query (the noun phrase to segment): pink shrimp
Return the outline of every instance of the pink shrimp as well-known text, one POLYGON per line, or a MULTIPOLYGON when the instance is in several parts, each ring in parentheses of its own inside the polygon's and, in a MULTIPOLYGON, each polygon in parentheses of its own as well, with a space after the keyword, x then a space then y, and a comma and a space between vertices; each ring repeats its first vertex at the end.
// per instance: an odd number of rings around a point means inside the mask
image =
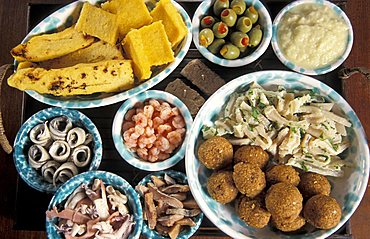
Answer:
POLYGON ((164 120, 165 120, 169 119, 172 115, 173 114, 171 108, 169 107, 164 107, 162 108, 161 109, 160 114, 160 118, 164 120))
POLYGON ((158 101, 154 99, 150 99, 149 102, 149 104, 153 106, 155 110, 159 111, 160 106, 161 106, 159 102, 158 101))
POLYGON ((180 112, 178 108, 177 107, 173 107, 172 110, 173 115, 176 116, 180 115, 180 112))
POLYGON ((152 119, 148 119, 147 121, 147 125, 150 127, 153 127, 153 120, 152 119))
POLYGON ((148 160, 148 153, 146 148, 138 148, 137 150, 137 154, 141 159, 148 160))
POLYGON ((150 162, 154 162, 158 161, 158 156, 154 155, 149 155, 148 158, 149 163, 150 162))
POLYGON ((171 108, 170 104, 166 102, 162 102, 161 104, 161 108, 171 108))
POLYGON ((159 117, 155 117, 153 120, 153 127, 154 129, 158 128, 158 126, 163 124, 164 122, 164 120, 159 117))
POLYGON ((147 147, 147 145, 152 144, 156 141, 157 137, 154 135, 153 135, 149 137, 148 137, 144 135, 143 135, 139 137, 138 142, 138 146, 141 148, 147 147))
POLYGON ((141 113, 141 112, 137 114, 132 117, 132 120, 137 124, 141 125, 142 127, 146 127, 147 125, 147 119, 145 115, 143 114, 145 113, 141 113))
POLYGON ((174 146, 176 145, 170 144, 170 146, 166 151, 165 149, 164 153, 168 153, 169 154, 173 153, 173 151, 178 147, 174 146))
POLYGON ((135 132, 135 128, 130 128, 130 129, 124 132, 123 136, 125 141, 128 142, 131 140, 135 140, 139 138, 141 136, 139 135, 135 132))
POLYGON ((129 110, 128 110, 124 117, 125 120, 127 121, 131 121, 132 120, 132 116, 136 113, 136 110, 135 109, 131 109, 129 110))
POLYGON ((136 151, 137 143, 137 141, 135 140, 131 140, 129 141, 125 141, 125 145, 130 149, 136 151))
POLYGON ((158 160, 161 160, 162 161, 169 158, 170 156, 170 154, 166 153, 160 153, 158 156, 158 160))
POLYGON ((131 128, 135 127, 135 126, 134 122, 130 121, 125 121, 122 126, 122 131, 124 132, 131 128))
POLYGON ((143 111, 145 116, 149 119, 151 119, 153 115, 154 111, 154 107, 151 105, 145 105, 143 111))
POLYGON ((182 116, 181 115, 177 115, 179 116, 174 117, 172 121, 172 125, 176 128, 178 129, 181 128, 185 127, 185 122, 182 116))
POLYGON ((145 131, 145 128, 139 124, 135 126, 135 132, 140 135, 143 135, 145 131))
POLYGON ((179 133, 183 136, 185 135, 186 131, 186 129, 184 128, 179 128, 175 130, 175 131, 179 133))
POLYGON ((159 125, 157 128, 158 135, 159 134, 164 135, 164 136, 168 134, 168 133, 172 131, 172 127, 167 123, 165 124, 159 125))
POLYGON ((169 142, 166 138, 162 136, 158 136, 157 140, 154 143, 154 144, 160 151, 164 151, 168 149, 170 147, 170 143, 169 142))
POLYGON ((175 131, 173 131, 168 133, 167 138, 170 143, 171 144, 175 146, 176 147, 180 145, 182 141, 182 137, 180 133, 175 131))
POLYGON ((156 147, 151 147, 149 151, 150 154, 156 156, 160 153, 160 150, 156 147))
POLYGON ((154 129, 148 126, 145 128, 145 135, 148 136, 148 137, 153 135, 154 133, 154 129))

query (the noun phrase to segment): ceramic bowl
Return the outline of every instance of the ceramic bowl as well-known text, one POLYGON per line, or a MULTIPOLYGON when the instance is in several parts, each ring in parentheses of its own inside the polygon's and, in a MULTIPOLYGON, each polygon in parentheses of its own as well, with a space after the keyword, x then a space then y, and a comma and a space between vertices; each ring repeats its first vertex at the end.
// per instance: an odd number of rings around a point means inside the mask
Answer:
POLYGON ((133 166, 142 170, 151 171, 156 171, 163 170, 169 168, 173 166, 183 159, 185 154, 186 142, 190 133, 190 130, 193 120, 189 111, 185 104, 179 99, 175 96, 169 93, 162 91, 152 90, 147 91, 132 97, 128 100, 124 102, 118 110, 114 118, 112 129, 112 133, 114 144, 117 150, 123 159, 127 162, 133 166), (124 117, 128 110, 132 109, 137 103, 141 103, 150 99, 155 99, 164 101, 168 102, 172 106, 176 106, 179 110, 185 121, 186 126, 186 134, 182 144, 172 155, 171 157, 163 161, 153 163, 140 159, 138 155, 128 149, 124 142, 123 137, 122 126, 124 119, 124 117))
POLYGON ((350 53, 353 43, 353 30, 350 21, 346 15, 339 7, 332 3, 328 1, 322 0, 298 0, 293 2, 289 4, 280 11, 274 20, 273 25, 273 32, 271 41, 273 49, 276 55, 283 64, 294 71, 308 75, 319 75, 324 74, 330 72, 334 70, 342 64, 346 59, 350 53), (299 5, 309 3, 323 5, 327 6, 330 8, 343 19, 348 27, 348 37, 347 46, 345 51, 341 57, 340 57, 334 62, 325 66, 315 69, 307 69, 303 67, 297 65, 292 62, 286 58, 279 46, 278 31, 279 25, 283 16, 291 9, 299 5))
POLYGON ((205 16, 211 11, 213 4, 216 0, 204 0, 199 6, 194 14, 192 21, 193 29, 192 28, 193 37, 193 41, 196 47, 203 56, 210 61, 216 64, 227 67, 237 67, 249 64, 253 62, 259 58, 267 49, 270 43, 272 35, 272 22, 269 13, 266 8, 261 1, 257 0, 245 0, 247 6, 253 5, 259 14, 259 23, 263 32, 263 37, 261 42, 257 48, 251 53, 244 57, 233 60, 228 60, 213 54, 206 47, 199 45, 200 20, 205 16))
MULTIPOLYGON (((57 190, 55 194, 49 203, 48 210, 51 210, 52 208, 64 203, 74 190, 82 184, 89 184, 93 183, 94 179, 100 179, 107 185, 113 186, 115 190, 118 190, 126 195, 128 199, 128 204, 129 210, 134 217, 135 226, 128 238, 131 239, 138 239, 141 233, 143 221, 142 216, 142 209, 140 201, 139 196, 136 192, 126 180, 119 176, 109 172, 99 171, 90 171, 78 175, 74 177, 69 180, 57 190)), ((51 219, 46 218, 46 227, 47 235, 49 239, 59 239, 64 238, 57 231, 55 227, 55 223, 57 223, 57 219, 51 219)))
MULTIPOLYGON (((184 58, 190 46, 192 37, 191 30, 191 20, 187 13, 176 1, 172 1, 172 2, 180 14, 188 29, 188 33, 179 45, 174 49, 175 59, 172 63, 160 67, 156 67, 153 71, 152 77, 148 80, 131 89, 122 92, 109 94, 105 93, 98 93, 84 96, 66 97, 58 97, 44 94, 40 94, 34 91, 26 91, 28 95, 41 102, 49 105, 67 108, 94 108, 113 104, 127 99, 156 85, 168 76, 180 63, 184 58)), ((62 30, 72 25, 77 22, 83 2, 87 1, 94 4, 105 2, 101 0, 78 0, 58 10, 43 20, 34 28, 29 33, 22 42, 23 44, 33 36, 45 33, 51 33, 62 30)))
MULTIPOLYGON (((163 178, 165 174, 166 174, 177 181, 178 182, 183 184, 188 183, 187 177, 184 173, 171 170, 155 172, 144 177, 138 184, 139 185, 147 185, 147 183, 151 182, 151 176, 156 176, 160 178, 163 178)), ((195 217, 194 221, 197 225, 192 227, 187 227, 187 229, 182 231, 178 236, 177 239, 187 239, 191 237, 198 229, 202 222, 203 218, 203 213, 200 213, 199 215, 195 217)), ((159 233, 154 230, 150 229, 147 224, 147 220, 143 222, 143 227, 142 231, 143 235, 147 238, 154 239, 167 239, 170 237, 165 237, 160 235, 159 233)), ((141 198, 142 204, 143 202, 143 198, 141 198)))
POLYGON ((344 225, 354 212, 360 203, 366 189, 369 175, 369 150, 362 125, 355 113, 348 103, 337 93, 332 89, 323 83, 310 77, 296 73, 284 71, 260 71, 239 77, 225 85, 212 95, 202 107, 195 119, 191 131, 186 152, 186 170, 190 188, 198 204, 207 217, 220 229, 233 238, 244 239, 248 238, 271 239, 281 239, 285 238, 296 239, 309 239, 326 238, 344 225), (209 125, 216 120, 222 108, 233 92, 241 92, 247 90, 252 82, 256 82, 265 88, 270 89, 276 89, 276 86, 283 86, 287 89, 311 89, 316 93, 326 98, 327 101, 335 102, 337 111, 352 123, 352 127, 347 128, 348 138, 352 145, 341 155, 344 160, 351 163, 352 167, 346 167, 344 171, 344 177, 340 178, 328 177, 332 187, 331 196, 337 200, 342 209, 342 216, 338 225, 329 230, 323 230, 305 231, 298 234, 291 233, 285 234, 276 230, 269 226, 262 229, 256 229, 246 225, 237 215, 232 204, 222 205, 211 198, 207 191, 207 180, 213 171, 206 169, 198 159, 197 153, 199 146, 203 141, 201 130, 204 125, 209 125))
POLYGON ((53 118, 63 115, 69 117, 72 121, 73 125, 79 126, 83 128, 93 136, 93 150, 92 148, 93 155, 88 170, 97 170, 101 161, 103 148, 102 145, 102 141, 98 130, 92 121, 86 116, 80 112, 75 110, 70 110, 56 107, 54 108, 48 108, 40 111, 33 115, 22 125, 16 136, 14 144, 14 150, 13 157, 16 168, 20 176, 28 185, 37 190, 42 192, 53 193, 57 190, 57 187, 43 179, 40 173, 30 166, 28 162, 28 150, 32 143, 29 137, 29 133, 33 127, 46 121, 49 121, 53 118))

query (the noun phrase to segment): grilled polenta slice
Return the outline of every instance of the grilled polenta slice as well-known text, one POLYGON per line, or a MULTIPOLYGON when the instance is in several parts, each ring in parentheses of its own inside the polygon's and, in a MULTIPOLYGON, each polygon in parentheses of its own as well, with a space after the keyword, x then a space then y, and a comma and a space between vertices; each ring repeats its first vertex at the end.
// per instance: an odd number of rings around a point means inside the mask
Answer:
POLYGON ((76 51, 61 57, 53 59, 46 61, 36 63, 26 62, 22 62, 19 64, 17 69, 32 67, 38 67, 48 69, 54 69, 68 67, 73 66, 80 63, 93 63, 101 61, 110 60, 122 60, 123 56, 121 52, 117 47, 102 41, 99 41, 87 47, 76 51))
POLYGON ((118 92, 134 87, 134 79, 133 72, 130 60, 110 60, 96 63, 85 63, 65 68, 48 70, 43 68, 28 68, 17 70, 8 80, 8 85, 16 88, 20 90, 33 90, 41 94, 49 94, 57 96, 62 96, 85 95, 92 94, 98 92, 118 92))
POLYGON ((118 26, 117 19, 116 15, 103 10, 90 4, 86 2, 83 5, 80 15, 75 27, 76 30, 84 33, 98 38, 111 44, 111 45, 115 45, 117 41, 118 37, 118 26))
POLYGON ((94 42, 94 38, 83 34, 75 30, 73 26, 60 32, 51 34, 45 34, 33 37, 27 42, 23 44, 20 44, 11 50, 12 56, 18 61, 25 61, 38 62, 56 58, 78 50, 88 46, 94 42))

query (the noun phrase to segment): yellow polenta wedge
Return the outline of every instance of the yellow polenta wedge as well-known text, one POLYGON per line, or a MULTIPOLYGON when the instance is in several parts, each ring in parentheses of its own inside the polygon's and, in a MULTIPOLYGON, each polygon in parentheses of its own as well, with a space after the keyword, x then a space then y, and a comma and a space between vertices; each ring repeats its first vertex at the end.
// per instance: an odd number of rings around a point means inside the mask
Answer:
POLYGON ((19 64, 17 69, 32 67, 38 67, 48 69, 52 69, 68 67, 73 66, 80 63, 91 63, 108 60, 122 60, 123 58, 121 51, 117 47, 107 43, 103 41, 98 41, 87 47, 76 51, 61 57, 49 60, 36 63, 26 62, 22 62, 19 64))
POLYGON ((161 20, 165 28, 168 37, 172 45, 172 47, 176 47, 188 33, 188 30, 180 14, 175 7, 171 2, 171 0, 160 0, 157 4, 155 8, 150 13, 153 18, 153 21, 157 21, 161 20))
POLYGON ((111 0, 101 5, 102 9, 103 9, 112 13, 117 14, 119 29, 119 33, 122 38, 132 29, 137 29, 141 27, 149 24, 152 22, 152 18, 143 0, 111 0))
POLYGON ((140 80, 149 79, 152 73, 150 68, 153 66, 158 66, 169 63, 174 61, 174 54, 171 48, 171 44, 168 40, 164 27, 161 21, 157 21, 148 26, 145 26, 139 29, 131 30, 126 36, 122 44, 127 55, 133 60, 135 76, 140 80))
POLYGON ((79 31, 92 36, 96 37, 113 45, 115 45, 117 41, 118 37, 118 26, 117 19, 116 15, 103 10, 92 5, 86 2, 85 2, 82 8, 79 18, 75 27, 77 31, 79 31))
POLYGON ((33 37, 27 42, 23 44, 20 44, 11 50, 12 56, 18 61, 27 61, 38 62, 56 58, 70 53, 90 45, 94 42, 94 38, 83 34, 75 30, 73 26, 60 32, 51 34, 45 34, 33 37))
POLYGON ((111 60, 95 63, 85 63, 65 68, 47 70, 43 68, 28 68, 17 70, 8 80, 8 85, 16 88, 20 90, 33 90, 43 94, 51 94, 57 96, 62 96, 83 95, 92 94, 98 92, 118 92, 127 89, 132 88, 134 84, 134 80, 132 68, 130 60, 111 60))

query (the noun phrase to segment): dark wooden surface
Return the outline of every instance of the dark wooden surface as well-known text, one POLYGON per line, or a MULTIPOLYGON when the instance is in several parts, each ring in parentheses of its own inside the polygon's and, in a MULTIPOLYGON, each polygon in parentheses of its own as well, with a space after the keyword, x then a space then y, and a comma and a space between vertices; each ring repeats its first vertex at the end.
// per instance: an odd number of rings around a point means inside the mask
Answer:
MULTIPOLYGON (((64 4, 72 1, 60 0, 0 0, 0 41, 2 44, 0 48, 0 64, 10 63, 12 61, 9 50, 20 42, 27 32, 27 16, 29 4, 64 4)), ((0 186, 2 190, 0 198, 0 238, 45 238, 44 232, 34 232, 15 230, 13 229, 14 221, 14 206, 16 198, 16 186, 22 187, 22 183, 17 183, 17 174, 13 164, 12 157, 1 151, 0 154, 1 161, 0 168, 0 186)), ((345 64, 347 67, 354 66, 365 66, 370 68, 369 49, 368 44, 370 37, 369 33, 370 25, 368 14, 370 10, 370 3, 366 0, 349 0, 346 9, 355 31, 355 42, 351 55, 345 64)), ((370 135, 370 115, 369 111, 370 95, 370 83, 359 76, 354 76, 349 81, 342 83, 343 93, 360 118, 366 131, 368 136, 370 135)), ((22 104, 24 95, 20 92, 10 88, 5 83, 1 93, 1 104, 6 132, 12 143, 22 121, 22 114, 24 105, 22 104)), ((370 222, 370 193, 368 192, 352 219, 352 232, 356 238, 369 238, 366 230, 370 222)), ((21 204, 24 208, 18 208, 17 215, 28 214, 32 215, 23 215, 27 218, 32 218, 29 223, 32 229, 32 223, 37 222, 40 215, 34 215, 29 207, 35 207, 37 210, 37 205, 45 207, 48 199, 42 196, 29 198, 25 196, 20 196, 21 204)), ((25 109, 26 115, 36 111, 38 107, 45 107, 28 101, 25 109)), ((338 84, 330 82, 330 85, 339 90, 341 85, 338 80, 338 84)), ((197 56, 196 52, 189 52, 190 56, 197 56)), ((36 8, 35 12, 44 10, 36 8)), ((116 154, 114 150, 109 153, 116 154)), ((233 74, 228 74, 231 79, 233 74)), ((269 9, 273 11, 277 9, 269 9)))

